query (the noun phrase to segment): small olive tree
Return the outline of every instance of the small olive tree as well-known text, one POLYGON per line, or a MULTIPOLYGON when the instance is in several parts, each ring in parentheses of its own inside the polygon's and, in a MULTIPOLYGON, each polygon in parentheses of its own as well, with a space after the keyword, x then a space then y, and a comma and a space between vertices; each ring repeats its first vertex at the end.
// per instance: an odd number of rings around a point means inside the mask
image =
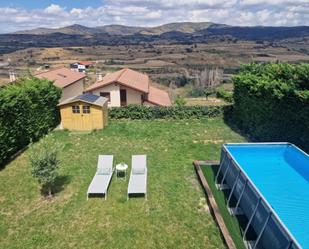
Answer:
POLYGON ((56 179, 58 175, 58 170, 60 162, 58 159, 58 147, 56 146, 51 147, 46 144, 48 143, 44 143, 40 147, 39 151, 33 152, 30 156, 30 161, 32 168, 31 172, 33 177, 36 178, 41 186, 43 193, 48 193, 48 197, 52 197, 52 192, 56 179))
POLYGON ((184 97, 180 96, 177 96, 174 101, 174 104, 177 106, 185 106, 186 105, 186 101, 184 97))
POLYGON ((206 88, 206 90, 205 88, 203 92, 206 98, 207 101, 208 99, 208 97, 215 92, 213 91, 215 90, 208 88, 206 88))

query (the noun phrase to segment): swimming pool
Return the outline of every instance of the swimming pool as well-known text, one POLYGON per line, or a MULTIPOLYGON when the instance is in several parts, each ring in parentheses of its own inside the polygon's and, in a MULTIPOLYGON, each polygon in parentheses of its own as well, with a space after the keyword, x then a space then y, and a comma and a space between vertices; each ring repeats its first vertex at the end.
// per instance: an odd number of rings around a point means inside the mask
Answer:
POLYGON ((250 248, 300 248, 309 249, 309 156, 304 152, 292 144, 286 143, 245 143, 243 144, 225 144, 222 149, 220 167, 216 179, 219 187, 230 189, 227 204, 232 214, 242 213, 248 218, 248 222, 243 239, 246 240, 246 232, 252 227, 256 235, 254 240, 247 244, 250 248), (234 199, 234 207, 230 202, 234 199))

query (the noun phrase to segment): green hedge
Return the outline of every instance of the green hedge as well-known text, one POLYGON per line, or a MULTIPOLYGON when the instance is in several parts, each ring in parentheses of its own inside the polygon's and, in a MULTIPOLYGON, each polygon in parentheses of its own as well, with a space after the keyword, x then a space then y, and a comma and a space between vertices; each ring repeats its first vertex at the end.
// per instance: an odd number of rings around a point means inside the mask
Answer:
POLYGON ((116 107, 112 108, 109 112, 109 117, 112 119, 142 119, 146 120, 155 119, 187 119, 192 118, 196 119, 207 118, 222 116, 225 108, 229 108, 226 106, 174 106, 170 107, 148 106, 134 105, 130 105, 125 107, 116 107))
POLYGON ((239 128, 243 130, 256 139, 266 141, 286 141, 294 143, 308 151, 309 142, 309 64, 304 64, 294 65, 283 63, 273 63, 271 64, 251 64, 243 66, 239 74, 233 77, 234 87, 234 120, 239 128))
POLYGON ((225 90, 223 87, 221 87, 217 89, 216 94, 217 98, 220 98, 226 101, 227 102, 232 103, 233 101, 233 93, 225 90))
POLYGON ((40 80, 36 78, 24 78, 13 84, 0 88, 0 166, 15 153, 30 143, 30 142, 38 139, 59 123, 59 113, 57 109, 57 104, 61 94, 61 90, 57 88, 50 82, 46 80, 40 80))

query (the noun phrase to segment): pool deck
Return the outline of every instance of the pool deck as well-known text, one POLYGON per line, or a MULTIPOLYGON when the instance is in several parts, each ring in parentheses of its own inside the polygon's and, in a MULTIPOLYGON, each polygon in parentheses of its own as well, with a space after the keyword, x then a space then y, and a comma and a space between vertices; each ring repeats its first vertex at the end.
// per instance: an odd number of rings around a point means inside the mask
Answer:
POLYGON ((219 161, 194 161, 193 164, 195 168, 198 177, 202 185, 207 197, 209 207, 210 207, 211 212, 214 217, 216 222, 219 227, 224 240, 229 249, 237 249, 231 237, 222 217, 214 197, 209 186, 201 169, 201 166, 206 166, 219 165, 219 161))

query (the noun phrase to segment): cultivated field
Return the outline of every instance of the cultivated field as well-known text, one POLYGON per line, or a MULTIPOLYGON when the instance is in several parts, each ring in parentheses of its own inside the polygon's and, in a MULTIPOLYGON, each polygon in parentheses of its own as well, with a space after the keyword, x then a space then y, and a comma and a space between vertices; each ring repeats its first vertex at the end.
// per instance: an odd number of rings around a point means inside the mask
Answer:
POLYGON ((129 67, 149 74, 152 80, 166 87, 177 80, 177 76, 183 75, 194 81, 197 74, 207 67, 214 66, 224 69, 224 75, 223 80, 228 82, 231 76, 239 67, 242 63, 249 63, 253 61, 275 61, 302 62, 309 61, 309 56, 304 52, 299 52, 299 48, 294 45, 287 43, 282 46, 265 42, 259 45, 255 42, 245 41, 225 42, 207 43, 201 43, 190 45, 175 44, 171 45, 154 45, 146 44, 140 45, 106 46, 75 47, 55 48, 34 48, 17 51, 9 54, 0 55, 0 62, 10 60, 12 66, 4 68, 0 68, 0 82, 8 81, 8 70, 13 69, 20 75, 24 74, 29 68, 34 73, 47 63, 50 67, 67 66, 71 63, 80 60, 91 60, 97 62, 95 68, 89 71, 90 83, 95 81, 97 72, 104 74, 125 67, 129 67))

